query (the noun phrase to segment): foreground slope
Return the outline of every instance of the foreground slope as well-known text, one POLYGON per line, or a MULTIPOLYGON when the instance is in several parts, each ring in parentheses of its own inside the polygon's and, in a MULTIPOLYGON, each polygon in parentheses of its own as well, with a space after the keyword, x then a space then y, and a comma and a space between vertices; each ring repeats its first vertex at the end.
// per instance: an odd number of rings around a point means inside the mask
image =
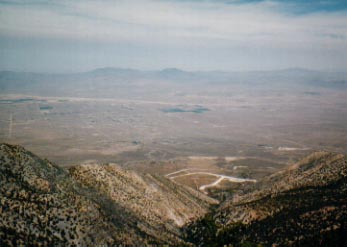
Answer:
POLYGON ((191 225, 187 231, 187 238, 194 243, 204 246, 219 246, 225 244, 233 244, 237 246, 252 246, 258 244, 269 246, 274 244, 280 246, 346 246, 347 210, 347 158, 343 155, 321 152, 317 152, 285 170, 267 177, 253 187, 239 192, 230 200, 223 203, 211 214, 191 225))
POLYGON ((0 246, 16 246, 20 244, 51 246, 84 246, 126 244, 134 246, 139 246, 155 244, 187 245, 180 237, 180 231, 179 226, 206 213, 210 203, 216 203, 212 199, 192 190, 178 186, 169 180, 148 175, 141 176, 135 173, 124 171, 115 165, 93 165, 79 166, 67 171, 49 162, 40 158, 20 147, 6 144, 0 144, 0 246))
POLYGON ((217 203, 217 201, 205 195, 190 188, 179 185, 164 177, 148 174, 140 175, 132 171, 125 170, 114 164, 103 165, 93 164, 70 167, 70 172, 75 181, 82 185, 83 190, 89 190, 88 197, 93 197, 98 194, 105 196, 113 203, 121 206, 126 212, 130 212, 137 216, 137 224, 138 228, 163 241, 180 235, 180 227, 189 222, 197 219, 198 217, 206 214, 211 204, 217 203))
POLYGON ((0 246, 17 246, 23 244, 30 246, 92 246, 99 245, 112 246, 120 244, 134 246, 162 245, 181 246, 187 245, 210 246, 255 246, 259 244, 266 246, 347 246, 347 159, 345 155, 323 152, 317 152, 284 170, 267 177, 255 184, 246 185, 231 198, 223 202, 208 214, 209 207, 217 202, 203 194, 175 183, 163 177, 127 171, 114 164, 102 165, 92 164, 76 166, 66 170, 38 157, 21 147, 5 144, 0 144, 0 246))

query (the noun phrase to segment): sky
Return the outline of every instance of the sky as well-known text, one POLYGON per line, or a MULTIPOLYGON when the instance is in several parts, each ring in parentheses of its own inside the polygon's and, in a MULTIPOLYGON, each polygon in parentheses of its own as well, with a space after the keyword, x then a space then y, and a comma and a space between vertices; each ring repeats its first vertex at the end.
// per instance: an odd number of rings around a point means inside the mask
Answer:
POLYGON ((172 67, 188 70, 224 70, 228 71, 271 70, 297 67, 310 69, 330 71, 345 71, 347 67, 347 0, 264 0, 113 0, 101 0, 97 1, 83 0, 0 0, 0 70, 30 71, 39 72, 68 72, 85 71, 103 67, 115 67, 154 70, 172 67))

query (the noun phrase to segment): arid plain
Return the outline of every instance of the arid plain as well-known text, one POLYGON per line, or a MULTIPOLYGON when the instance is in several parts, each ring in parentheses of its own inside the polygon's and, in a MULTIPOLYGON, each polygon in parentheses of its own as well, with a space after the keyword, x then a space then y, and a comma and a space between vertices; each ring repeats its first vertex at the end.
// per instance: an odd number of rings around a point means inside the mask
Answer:
MULTIPOLYGON (((165 175, 185 169, 194 170, 195 174, 187 174, 189 170, 185 170, 172 179, 197 188, 215 181, 218 177, 202 173, 207 171, 219 175, 243 177, 254 179, 260 178, 296 161, 315 150, 325 150, 342 153, 347 153, 347 108, 345 82, 338 81, 338 86, 328 80, 317 85, 311 82, 314 73, 309 71, 299 71, 303 76, 299 78, 291 77, 291 73, 297 75, 298 71, 290 71, 246 74, 232 74, 222 77, 214 74, 203 75, 171 69, 144 75, 139 72, 130 71, 103 69, 80 75, 51 76, 37 79, 34 74, 25 85, 12 90, 9 81, 25 83, 16 78, 17 74, 2 77, 2 93, 0 97, 0 142, 18 144, 65 167, 85 163, 116 163, 124 167, 146 172, 165 175)), ((217 186, 232 185, 226 178, 217 186)))

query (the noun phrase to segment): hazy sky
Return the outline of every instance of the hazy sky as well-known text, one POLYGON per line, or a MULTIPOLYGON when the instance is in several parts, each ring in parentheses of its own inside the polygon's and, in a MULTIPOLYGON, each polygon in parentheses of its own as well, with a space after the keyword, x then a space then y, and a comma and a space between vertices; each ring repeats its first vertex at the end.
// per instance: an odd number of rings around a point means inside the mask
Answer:
POLYGON ((135 1, 129 0, 101 0, 97 1, 79 0, 70 1, 64 0, 12 0, 4 1, 0 0, 0 70, 36 71, 53 72, 82 71, 102 67, 128 67, 142 69, 161 69, 167 67, 175 67, 188 70, 251 70, 276 69, 294 67, 329 70, 347 70, 347 0, 294 0, 290 1, 224 0, 139 0, 135 1))

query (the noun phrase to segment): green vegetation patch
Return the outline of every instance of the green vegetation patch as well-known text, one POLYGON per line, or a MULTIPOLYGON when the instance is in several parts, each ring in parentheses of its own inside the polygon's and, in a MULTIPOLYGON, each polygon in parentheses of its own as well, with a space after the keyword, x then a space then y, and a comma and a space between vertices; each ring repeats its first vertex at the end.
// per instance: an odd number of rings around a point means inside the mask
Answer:
POLYGON ((53 109, 53 107, 48 105, 44 105, 46 106, 40 106, 40 110, 49 110, 53 109))
POLYGON ((162 112, 167 113, 188 113, 186 112, 196 113, 198 114, 203 113, 207 111, 209 111, 211 110, 205 107, 200 106, 196 106, 192 108, 184 108, 179 107, 167 108, 161 109, 162 112))

